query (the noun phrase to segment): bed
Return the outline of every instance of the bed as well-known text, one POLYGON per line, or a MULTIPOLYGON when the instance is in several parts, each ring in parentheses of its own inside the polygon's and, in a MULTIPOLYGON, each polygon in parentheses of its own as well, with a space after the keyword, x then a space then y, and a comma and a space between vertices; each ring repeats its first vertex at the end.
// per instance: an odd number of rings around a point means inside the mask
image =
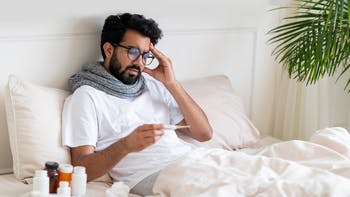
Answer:
POLYGON ((328 128, 316 132, 310 141, 303 141, 295 140, 276 143, 256 150, 242 151, 227 151, 220 149, 201 149, 197 150, 189 156, 177 161, 163 169, 155 184, 153 190, 161 196, 349 196, 350 192, 349 188, 350 184, 349 174, 350 166, 348 153, 349 149, 348 143, 349 137, 349 133, 345 130, 341 128, 328 128))
MULTIPOLYGON (((233 89, 229 78, 224 75, 214 75, 183 81, 181 82, 185 89, 203 109, 206 113, 214 131, 213 139, 202 144, 185 136, 178 135, 184 140, 192 144, 197 148, 193 152, 175 161, 161 171, 153 189, 157 196, 350 196, 350 144, 350 136, 344 128, 326 128, 315 132, 309 141, 282 141, 272 137, 261 135, 246 114, 242 99, 233 89)), ((31 180, 35 169, 40 169, 45 161, 52 160, 61 163, 70 163, 69 150, 61 146, 60 135, 61 112, 64 100, 70 93, 64 90, 35 84, 11 75, 6 89, 5 102, 10 141, 14 164, 14 174, 0 175, 0 196, 27 196, 32 187, 31 180)), ((106 175, 88 183, 87 196, 105 196, 105 192, 112 184, 110 177, 106 175)))
MULTIPOLYGON (((9 197, 23 197, 30 196, 29 194, 32 189, 32 184, 27 184, 17 179, 13 173, 8 174, 0 175, 0 196, 9 197)), ((87 193, 86 197, 106 197, 105 191, 113 185, 111 180, 100 181, 92 181, 87 184, 87 193)), ((270 145, 277 142, 281 141, 272 137, 267 136, 260 139, 257 144, 254 145, 254 148, 244 149, 246 151, 255 151, 260 149, 265 146, 270 145)), ((138 195, 134 194, 129 194, 128 197, 138 197, 138 195)), ((50 196, 55 196, 54 194, 50 196)))
MULTIPOLYGON (((0 192, 1 196, 12 197, 19 196, 17 197, 22 197, 29 196, 29 193, 32 189, 32 184, 27 184, 17 179, 13 173, 8 174, 0 175, 0 192)), ((100 181, 96 180, 98 181, 93 181, 88 183, 87 188, 87 193, 86 197, 105 197, 105 191, 109 188, 110 188, 112 184, 111 180, 104 181, 100 181)), ((261 138, 258 143, 254 145, 254 148, 246 149, 244 150, 246 151, 251 150, 249 151, 258 150, 265 146, 270 145, 277 142, 281 141, 277 139, 272 137, 267 136, 262 138, 261 138)), ((133 194, 129 194, 129 197, 138 197, 138 195, 133 194)), ((50 196, 54 196, 56 195, 52 195, 50 196)))

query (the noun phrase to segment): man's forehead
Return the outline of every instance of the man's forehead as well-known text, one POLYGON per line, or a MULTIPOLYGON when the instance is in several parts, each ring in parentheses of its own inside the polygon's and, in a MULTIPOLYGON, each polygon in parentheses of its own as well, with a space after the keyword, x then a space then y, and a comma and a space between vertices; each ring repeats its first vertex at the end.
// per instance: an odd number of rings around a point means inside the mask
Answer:
POLYGON ((127 30, 124 35, 123 39, 122 39, 121 43, 126 44, 126 45, 140 48, 143 51, 148 51, 150 47, 150 38, 143 35, 136 31, 132 30, 127 30))

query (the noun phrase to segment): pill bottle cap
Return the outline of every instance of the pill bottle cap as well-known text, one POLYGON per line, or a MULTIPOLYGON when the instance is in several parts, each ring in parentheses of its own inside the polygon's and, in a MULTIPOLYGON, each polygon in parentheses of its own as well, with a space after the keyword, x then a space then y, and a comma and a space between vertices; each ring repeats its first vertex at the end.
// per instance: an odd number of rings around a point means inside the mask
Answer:
POLYGON ((59 171, 60 171, 64 173, 72 173, 73 171, 73 166, 70 164, 62 164, 60 165, 59 166, 59 171))
POLYGON ((71 193, 71 190, 69 186, 69 183, 65 181, 60 181, 59 186, 59 188, 57 190, 57 195, 60 196, 67 197, 65 196, 69 197, 71 193))
POLYGON ((69 186, 69 183, 66 181, 60 181, 59 186, 59 188, 65 188, 69 186))
POLYGON ((85 174, 85 167, 81 166, 77 166, 75 167, 74 168, 74 173, 79 174, 85 174))
POLYGON ((47 177, 48 175, 46 170, 35 170, 35 177, 47 177))
POLYGON ((49 161, 48 160, 45 164, 46 169, 57 169, 59 165, 57 162, 49 161))

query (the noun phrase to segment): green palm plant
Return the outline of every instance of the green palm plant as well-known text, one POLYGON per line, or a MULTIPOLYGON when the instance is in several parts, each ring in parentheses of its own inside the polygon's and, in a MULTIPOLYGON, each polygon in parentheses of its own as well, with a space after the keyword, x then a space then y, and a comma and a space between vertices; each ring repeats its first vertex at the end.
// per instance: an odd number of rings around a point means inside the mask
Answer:
MULTIPOLYGON (((350 9, 349 4, 350 0, 295 0, 295 7, 283 7, 283 9, 294 9, 297 11, 291 16, 284 18, 285 23, 272 29, 267 33, 271 35, 269 42, 276 44, 275 48, 272 53, 280 63, 282 63, 287 70, 290 78, 294 78, 300 81, 306 81, 306 84, 313 84, 325 75, 332 76, 336 73, 338 74, 338 79, 345 76, 350 67, 350 9)), ((349 75, 344 89, 350 92, 350 77, 349 75)))

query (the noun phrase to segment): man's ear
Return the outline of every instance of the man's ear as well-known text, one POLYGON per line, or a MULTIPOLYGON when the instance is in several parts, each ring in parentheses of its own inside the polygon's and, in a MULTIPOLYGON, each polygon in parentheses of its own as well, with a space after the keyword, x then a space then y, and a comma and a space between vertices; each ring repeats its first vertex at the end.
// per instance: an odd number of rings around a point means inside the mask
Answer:
POLYGON ((111 58, 113 54, 114 50, 114 48, 109 42, 105 42, 103 45, 103 49, 106 56, 106 58, 111 58))

